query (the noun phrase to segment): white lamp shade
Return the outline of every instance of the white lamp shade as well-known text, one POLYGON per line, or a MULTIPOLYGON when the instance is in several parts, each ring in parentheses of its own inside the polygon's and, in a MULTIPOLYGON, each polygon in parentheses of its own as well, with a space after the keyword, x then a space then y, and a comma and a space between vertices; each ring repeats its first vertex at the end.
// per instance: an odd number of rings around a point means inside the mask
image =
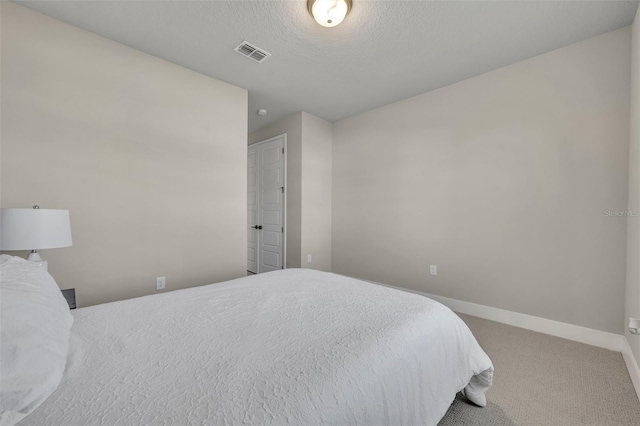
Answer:
POLYGON ((1 209, 0 216, 1 227, 0 232, 0 250, 34 250, 67 247, 72 245, 69 214, 69 210, 45 209, 1 209))

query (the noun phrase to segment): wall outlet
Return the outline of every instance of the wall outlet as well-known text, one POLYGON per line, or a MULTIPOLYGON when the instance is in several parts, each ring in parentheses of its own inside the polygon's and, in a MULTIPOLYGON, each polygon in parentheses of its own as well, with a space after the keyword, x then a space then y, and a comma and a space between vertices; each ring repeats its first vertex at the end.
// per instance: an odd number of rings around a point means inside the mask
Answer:
POLYGON ((166 277, 157 277, 156 288, 156 290, 163 290, 165 289, 166 281, 166 277))
POLYGON ((437 265, 430 265, 430 275, 437 276, 437 265))
POLYGON ((312 263, 312 256, 313 255, 309 254, 307 256, 307 261, 308 263, 312 263))
POLYGON ((629 330, 631 334, 633 334, 640 335, 640 319, 634 318, 629 318, 629 330))

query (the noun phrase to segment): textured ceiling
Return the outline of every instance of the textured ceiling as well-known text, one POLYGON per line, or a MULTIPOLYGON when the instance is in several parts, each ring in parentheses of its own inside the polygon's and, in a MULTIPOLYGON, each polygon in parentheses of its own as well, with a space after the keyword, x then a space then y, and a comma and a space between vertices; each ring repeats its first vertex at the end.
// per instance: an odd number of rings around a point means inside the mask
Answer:
POLYGON ((333 28, 320 27, 307 12, 305 0, 283 1, 88 1, 15 1, 20 4, 76 26, 188 68, 247 89, 249 93, 249 130, 253 131, 297 111, 305 111, 331 121, 343 118, 389 103, 438 88, 632 23, 638 1, 373 1, 353 0, 352 11, 340 26, 333 28), (273 54, 271 58, 259 64, 232 51, 244 39, 273 54), (265 118, 255 114, 258 108, 266 108, 269 113, 265 118))

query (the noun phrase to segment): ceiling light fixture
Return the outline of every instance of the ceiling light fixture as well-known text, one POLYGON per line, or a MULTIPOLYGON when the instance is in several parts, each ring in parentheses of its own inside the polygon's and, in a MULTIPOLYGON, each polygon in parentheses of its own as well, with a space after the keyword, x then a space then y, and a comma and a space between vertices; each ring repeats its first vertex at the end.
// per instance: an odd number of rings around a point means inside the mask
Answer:
POLYGON ((308 0, 307 5, 310 13, 319 24, 325 27, 334 27, 340 24, 344 19, 351 9, 352 1, 350 0, 308 0))

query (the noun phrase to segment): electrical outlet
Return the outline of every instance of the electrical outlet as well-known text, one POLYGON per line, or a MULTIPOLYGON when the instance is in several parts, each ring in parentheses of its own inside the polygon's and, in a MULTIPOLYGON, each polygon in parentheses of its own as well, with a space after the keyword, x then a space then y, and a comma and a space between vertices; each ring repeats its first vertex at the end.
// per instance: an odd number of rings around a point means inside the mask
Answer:
POLYGON ((430 265, 430 275, 437 276, 437 265, 430 265))
POLYGON ((629 330, 631 334, 636 334, 636 335, 640 334, 640 319, 634 318, 629 318, 629 330))
POLYGON ((307 262, 310 263, 312 263, 312 255, 310 254, 308 254, 307 258, 307 262))
POLYGON ((156 290, 163 290, 165 289, 166 281, 166 277, 157 277, 156 288, 156 290))

